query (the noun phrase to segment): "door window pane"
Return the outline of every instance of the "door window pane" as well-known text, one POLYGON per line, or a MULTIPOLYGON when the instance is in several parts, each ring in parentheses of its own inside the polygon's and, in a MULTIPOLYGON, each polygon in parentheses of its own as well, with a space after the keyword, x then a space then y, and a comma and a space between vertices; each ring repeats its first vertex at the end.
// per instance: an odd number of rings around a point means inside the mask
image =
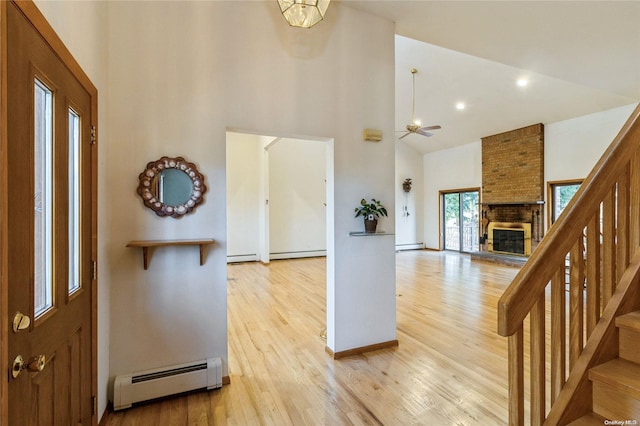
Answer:
POLYGON ((53 255, 52 238, 53 196, 52 185, 53 177, 52 144, 53 94, 40 80, 35 80, 34 91, 34 219, 34 311, 36 318, 49 310, 54 305, 53 294, 53 280, 52 259, 53 255))
POLYGON ((445 231, 444 240, 444 248, 447 250, 453 250, 467 252, 478 251, 479 247, 479 191, 469 191, 467 192, 453 192, 444 194, 444 227, 445 231))
POLYGON ((479 194, 477 191, 461 193, 461 203, 462 239, 462 251, 468 252, 477 251, 479 250, 479 208, 478 204, 479 198, 479 194))
POLYGON ((460 202, 459 193, 448 193, 444 195, 444 225, 445 229, 444 246, 446 250, 460 250, 460 219, 459 215, 460 211, 460 202))
POLYGON ((80 130, 80 117, 71 109, 69 109, 68 116, 68 147, 69 155, 68 162, 69 166, 68 173, 68 179, 69 185, 68 192, 69 204, 68 208, 69 216, 68 230, 69 258, 69 265, 68 269, 69 273, 68 289, 69 295, 80 288, 80 253, 81 249, 80 240, 80 130))

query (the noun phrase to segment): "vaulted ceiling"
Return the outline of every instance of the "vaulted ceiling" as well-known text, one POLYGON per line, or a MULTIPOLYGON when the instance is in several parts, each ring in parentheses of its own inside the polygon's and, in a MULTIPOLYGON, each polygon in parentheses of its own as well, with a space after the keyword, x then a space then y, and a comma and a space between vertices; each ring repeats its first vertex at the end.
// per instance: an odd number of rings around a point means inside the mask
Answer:
POLYGON ((482 137, 540 122, 547 124, 637 102, 640 98, 640 1, 363 1, 341 0, 342 4, 394 21, 396 30, 396 130, 403 130, 411 116, 411 68, 416 68, 416 117, 425 125, 439 124, 443 127, 429 138, 411 134, 397 143, 406 143, 423 153, 478 141, 482 137), (515 83, 523 77, 529 83, 522 88, 515 83), (455 109, 458 102, 465 102, 465 110, 455 109))

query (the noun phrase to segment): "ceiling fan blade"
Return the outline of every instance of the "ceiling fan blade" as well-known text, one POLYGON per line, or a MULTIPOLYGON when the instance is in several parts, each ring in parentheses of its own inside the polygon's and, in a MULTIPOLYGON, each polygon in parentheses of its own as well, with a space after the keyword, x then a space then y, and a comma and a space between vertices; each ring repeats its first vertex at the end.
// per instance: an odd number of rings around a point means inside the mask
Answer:
POLYGON ((441 126, 439 125, 431 125, 433 126, 429 126, 421 127, 420 129, 425 131, 432 130, 436 130, 441 129, 441 126))
POLYGON ((433 136, 433 133, 429 132, 425 130, 423 129, 425 128, 421 128, 417 130, 416 129, 416 133, 421 135, 424 136, 428 137, 433 136))
POLYGON ((413 132, 406 132, 406 133, 398 138, 398 139, 402 139, 412 133, 413 132))

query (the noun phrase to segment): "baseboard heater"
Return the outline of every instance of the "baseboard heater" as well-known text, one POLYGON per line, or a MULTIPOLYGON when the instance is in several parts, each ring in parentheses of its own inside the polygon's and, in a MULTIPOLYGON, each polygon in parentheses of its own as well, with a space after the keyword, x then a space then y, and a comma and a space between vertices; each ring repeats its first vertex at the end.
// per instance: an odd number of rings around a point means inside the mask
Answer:
POLYGON ((120 375, 115 378, 114 385, 114 395, 113 402, 114 410, 119 410, 131 407, 133 403, 140 402, 199 389, 213 389, 222 387, 222 369, 220 357, 202 360, 155 369, 120 375))

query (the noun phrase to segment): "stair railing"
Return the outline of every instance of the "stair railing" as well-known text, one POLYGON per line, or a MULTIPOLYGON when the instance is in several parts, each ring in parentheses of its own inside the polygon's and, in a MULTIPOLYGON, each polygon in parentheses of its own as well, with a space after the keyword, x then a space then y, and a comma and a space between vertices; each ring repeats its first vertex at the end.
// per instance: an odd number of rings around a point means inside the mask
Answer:
MULTIPOLYGON (((528 407, 531 426, 545 423, 548 407, 552 408, 614 293, 630 262, 630 257, 640 246, 640 104, 633 112, 621 130, 558 219, 552 226, 500 299, 498 306, 498 333, 508 338, 509 362, 509 425, 525 425, 525 393, 529 395, 528 407), (529 365, 525 366, 524 345, 526 339, 529 344, 529 365), (569 259, 569 284, 565 278, 565 260, 569 259), (550 380, 550 396, 546 390, 547 378, 550 380), (546 356, 550 356, 550 367, 548 372, 546 356), (550 307, 546 306, 547 295, 550 299, 550 307), (548 325, 551 329, 548 337, 546 332, 548 325), (529 385, 526 393, 525 382, 529 385)), ((590 408, 585 406, 578 411, 590 408)))

